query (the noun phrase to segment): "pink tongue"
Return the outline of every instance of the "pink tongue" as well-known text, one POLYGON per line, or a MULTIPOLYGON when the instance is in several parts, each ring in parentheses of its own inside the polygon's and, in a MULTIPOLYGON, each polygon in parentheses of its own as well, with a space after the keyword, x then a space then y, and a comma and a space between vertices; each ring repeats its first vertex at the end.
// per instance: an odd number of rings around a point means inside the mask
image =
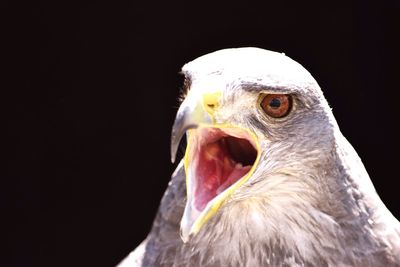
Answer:
POLYGON ((244 167, 236 165, 234 169, 232 171, 229 176, 224 183, 217 188, 217 194, 221 193, 223 191, 231 185, 233 184, 246 174, 251 168, 251 166, 244 166, 244 167))
POLYGON ((251 166, 241 166, 241 164, 235 163, 230 157, 223 143, 217 141, 213 143, 208 144, 201 149, 197 163, 196 174, 196 183, 194 203, 197 210, 202 211, 207 204, 211 200, 246 174, 250 170, 251 166))

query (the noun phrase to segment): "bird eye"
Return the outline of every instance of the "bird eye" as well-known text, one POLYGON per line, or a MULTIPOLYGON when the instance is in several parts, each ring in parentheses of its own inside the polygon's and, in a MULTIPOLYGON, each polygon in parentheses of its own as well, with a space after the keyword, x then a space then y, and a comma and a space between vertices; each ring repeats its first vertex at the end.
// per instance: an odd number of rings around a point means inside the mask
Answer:
POLYGON ((264 112, 268 115, 274 118, 281 118, 289 114, 290 111, 292 106, 292 98, 290 95, 282 94, 266 94, 268 95, 263 95, 260 105, 264 112))

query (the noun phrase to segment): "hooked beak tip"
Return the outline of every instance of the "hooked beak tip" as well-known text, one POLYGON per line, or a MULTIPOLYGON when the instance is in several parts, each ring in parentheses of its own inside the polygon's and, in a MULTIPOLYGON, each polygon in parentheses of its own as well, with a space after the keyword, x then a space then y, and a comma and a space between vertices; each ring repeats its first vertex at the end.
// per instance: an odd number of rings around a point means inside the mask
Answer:
POLYGON ((187 124, 182 121, 175 121, 172 132, 171 139, 171 152, 170 150, 171 156, 171 163, 175 163, 177 151, 181 140, 186 131, 190 129, 194 129, 198 127, 198 125, 194 124, 187 124))
POLYGON ((172 129, 171 138, 171 163, 175 163, 177 151, 181 140, 184 134, 190 129, 194 129, 198 127, 202 123, 211 123, 212 121, 208 114, 204 110, 201 105, 197 105, 192 108, 189 107, 184 101, 178 110, 172 129))
POLYGON ((175 163, 176 155, 176 151, 173 151, 173 148, 171 148, 171 163, 174 164, 175 163))

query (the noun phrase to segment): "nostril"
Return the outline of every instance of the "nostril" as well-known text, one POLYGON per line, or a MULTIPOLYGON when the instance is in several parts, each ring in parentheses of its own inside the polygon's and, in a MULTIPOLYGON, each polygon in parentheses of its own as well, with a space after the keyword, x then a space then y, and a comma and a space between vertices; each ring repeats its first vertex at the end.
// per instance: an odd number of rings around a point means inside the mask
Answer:
POLYGON ((219 92, 205 93, 203 96, 203 107, 208 114, 209 112, 209 115, 213 115, 216 109, 218 108, 221 95, 221 92, 217 91, 219 92))

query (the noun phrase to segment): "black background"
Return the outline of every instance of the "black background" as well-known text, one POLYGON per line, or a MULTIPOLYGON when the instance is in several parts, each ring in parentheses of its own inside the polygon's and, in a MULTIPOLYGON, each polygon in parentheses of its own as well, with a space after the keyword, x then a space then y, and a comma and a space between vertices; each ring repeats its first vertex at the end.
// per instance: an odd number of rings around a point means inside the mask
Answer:
POLYGON ((169 161, 169 146, 170 130, 177 107, 182 78, 177 74, 183 64, 203 54, 227 47, 256 46, 285 53, 306 67, 321 85, 343 132, 359 153, 382 199, 396 217, 400 219, 400 208, 397 183, 399 159, 398 105, 400 45, 398 40, 400 5, 398 1, 355 1, 340 5, 336 2, 316 1, 312 3, 280 1, 208 3, 199 1, 186 2, 82 1, 78 3, 57 1, 3 3, 2 36, 6 83, 1 89, 3 113, 2 129, 6 134, 1 148, 6 168, 1 168, 1 204, 5 234, 5 256, 0 261, 0 266, 114 266, 145 237, 150 227, 160 199, 174 167, 169 161))

